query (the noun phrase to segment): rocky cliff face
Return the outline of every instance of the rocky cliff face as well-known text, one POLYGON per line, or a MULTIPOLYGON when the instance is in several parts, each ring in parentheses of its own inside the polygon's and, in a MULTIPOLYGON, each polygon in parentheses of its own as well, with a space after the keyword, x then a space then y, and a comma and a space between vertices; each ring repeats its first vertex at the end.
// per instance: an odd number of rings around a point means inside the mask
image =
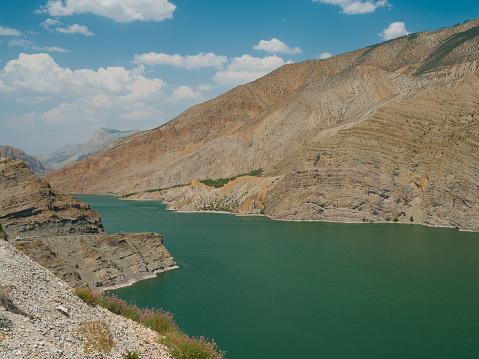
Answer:
POLYGON ((33 156, 27 155, 24 150, 19 149, 9 146, 0 146, 0 156, 9 158, 20 161, 24 161, 32 171, 36 173, 41 175, 46 174, 47 170, 40 161, 40 160, 33 156))
POLYGON ((138 132, 138 130, 124 131, 120 131, 113 129, 99 128, 91 139, 84 144, 76 145, 66 145, 54 153, 45 155, 38 155, 37 157, 45 163, 46 165, 55 170, 64 167, 92 154, 99 151, 114 142, 138 132))
POLYGON ((112 289, 132 284, 140 280, 151 278, 164 271, 177 268, 176 263, 163 245, 163 239, 161 235, 150 233, 143 233, 139 234, 93 235, 45 237, 29 242, 19 242, 15 245, 24 253, 52 271, 55 275, 74 287, 87 286, 101 290, 112 289))
POLYGON ((89 205, 76 199, 72 196, 59 193, 53 190, 48 183, 38 178, 27 166, 24 162, 0 157, 0 222, 9 237, 30 237, 60 235, 70 234, 105 233, 99 214, 92 210, 89 205))
MULTIPOLYGON (((263 211, 274 218, 304 220, 383 221, 390 217, 433 225, 444 225, 474 230, 479 230, 477 214, 474 203, 479 179, 471 169, 477 164, 475 133, 477 126, 477 73, 479 65, 479 19, 437 31, 414 34, 328 59, 287 65, 256 81, 234 89, 212 100, 193 107, 160 128, 136 134, 120 141, 90 157, 52 174, 48 178, 53 187, 75 193, 123 193, 137 192, 210 178, 227 177, 259 168, 266 169, 265 176, 279 178, 261 199, 263 211)), ((195 196, 189 203, 183 203, 187 198, 174 200, 172 207, 187 209, 213 208, 217 202, 213 194, 195 196)))
POLYGON ((173 259, 163 245, 163 239, 160 235, 151 233, 107 235, 101 223, 100 216, 87 204, 69 195, 62 194, 52 190, 46 182, 37 178, 24 162, 0 157, 0 237, 4 231, 11 241, 20 237, 20 242, 13 241, 24 252, 73 286, 87 285, 101 290, 130 284, 143 279, 154 277, 157 273, 167 270, 177 268, 173 259))

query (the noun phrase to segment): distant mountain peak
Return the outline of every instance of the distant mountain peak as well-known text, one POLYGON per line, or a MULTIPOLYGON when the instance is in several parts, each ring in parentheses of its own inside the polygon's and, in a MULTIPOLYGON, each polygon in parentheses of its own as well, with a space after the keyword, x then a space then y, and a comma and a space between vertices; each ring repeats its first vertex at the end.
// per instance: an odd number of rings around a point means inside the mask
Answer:
POLYGON ((46 165, 56 170, 73 163, 83 158, 93 154, 101 150, 117 140, 124 138, 139 132, 139 130, 137 129, 127 131, 123 131, 101 127, 99 127, 94 134, 92 138, 83 144, 75 145, 66 145, 54 153, 50 154, 36 156, 46 165))

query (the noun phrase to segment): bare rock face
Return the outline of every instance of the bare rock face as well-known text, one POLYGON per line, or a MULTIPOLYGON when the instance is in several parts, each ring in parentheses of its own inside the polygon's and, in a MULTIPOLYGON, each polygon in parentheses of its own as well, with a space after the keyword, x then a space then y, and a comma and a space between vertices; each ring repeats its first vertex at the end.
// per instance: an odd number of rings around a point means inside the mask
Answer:
POLYGON ((158 273, 167 270, 177 268, 173 259, 163 245, 162 235, 152 233, 108 235, 101 224, 100 216, 87 204, 69 195, 59 193, 51 189, 48 183, 36 177, 24 162, 0 157, 0 237, 4 237, 3 230, 15 245, 33 259, 52 271, 72 286, 88 286, 101 290, 128 285, 140 280, 153 277, 158 273), (14 241, 20 237, 21 241, 14 241))
POLYGON ((89 205, 69 195, 62 194, 52 190, 49 184, 35 176, 24 162, 0 157, 0 221, 6 234, 14 238, 18 236, 23 237, 50 236, 54 235, 96 233, 105 233, 99 214, 92 210, 89 205))
POLYGON ((153 233, 141 233, 139 234, 91 235, 44 237, 30 242, 20 242, 16 244, 17 248, 50 270, 57 276, 74 287, 87 286, 100 290, 112 289, 132 284, 140 280, 152 278, 161 272, 177 268, 176 263, 163 245, 163 236, 153 233))
POLYGON ((280 179, 277 177, 271 177, 261 178, 250 176, 242 176, 228 183, 224 187, 218 188, 214 188, 198 182, 194 181, 191 185, 168 189, 156 192, 146 192, 133 195, 128 197, 129 200, 160 200, 168 203, 168 209, 172 210, 187 211, 215 211, 228 212, 240 214, 251 214, 255 215, 264 213, 263 200, 265 196, 276 184, 280 179))
POLYGON ((47 170, 40 161, 40 160, 32 156, 26 154, 25 151, 9 146, 4 146, 0 145, 0 156, 9 158, 20 161, 24 161, 32 171, 38 174, 42 174, 42 175, 46 174, 47 170))
MULTIPOLYGON (((156 129, 139 133, 119 141, 96 154, 52 174, 47 178, 53 187, 71 193, 131 193, 172 186, 208 178, 225 178, 260 168, 265 170, 264 177, 277 178, 261 199, 259 210, 273 218, 293 220, 372 221, 394 220, 457 227, 466 230, 479 230, 477 207, 478 164, 476 139, 478 98, 477 75, 479 68, 479 19, 436 31, 414 34, 327 59, 286 65, 264 77, 190 109, 168 123, 156 129)), ((239 181, 223 190, 193 188, 169 191, 164 200, 171 195, 171 209, 192 210, 227 208, 239 212, 228 198, 242 199, 250 190, 239 181)))

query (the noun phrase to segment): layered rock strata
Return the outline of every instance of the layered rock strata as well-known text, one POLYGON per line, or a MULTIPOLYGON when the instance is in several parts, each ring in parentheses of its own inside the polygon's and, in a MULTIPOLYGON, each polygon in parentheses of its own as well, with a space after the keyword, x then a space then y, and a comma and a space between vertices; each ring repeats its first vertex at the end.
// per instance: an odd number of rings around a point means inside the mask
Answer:
POLYGON ((53 190, 48 183, 36 177, 24 162, 0 157, 0 221, 5 231, 11 238, 22 237, 31 237, 64 235, 68 234, 105 233, 99 214, 92 210, 90 205, 78 200, 72 196, 63 194, 53 190))
MULTIPOLYGON (((289 220, 323 220, 369 222, 392 220, 455 227, 466 230, 479 230, 477 211, 477 144, 476 140, 478 99, 477 74, 479 67, 479 18, 452 27, 430 32, 413 34, 328 59, 286 65, 264 77, 190 109, 168 123, 156 129, 139 133, 119 141, 98 153, 50 175, 48 179, 53 187, 75 193, 113 193, 122 194, 172 186, 207 178, 225 178, 260 168, 265 170, 264 177, 278 177, 261 199, 262 211, 273 218, 289 220)), ((198 187, 172 201, 171 208, 192 210, 229 208, 226 191, 217 201, 218 190, 201 190, 203 194, 196 193, 198 187)), ((242 198, 240 181, 237 189, 229 188, 236 198, 242 198)), ((172 197, 179 190, 170 189, 172 197)))
POLYGON ((28 167, 22 162, 0 157, 0 226, 12 242, 31 257, 73 286, 88 286, 102 290, 128 285, 140 280, 150 278, 163 271, 177 268, 176 263, 163 245, 162 235, 152 233, 108 235, 104 229, 99 215, 87 204, 69 195, 62 194, 52 190, 48 183, 36 177, 28 167))
POLYGON ((137 281, 155 277, 158 273, 177 268, 176 263, 163 245, 163 236, 153 233, 141 233, 138 234, 92 235, 45 237, 31 241, 19 242, 15 244, 20 250, 50 270, 57 276, 74 287, 87 286, 101 290, 113 289, 133 284, 137 281))

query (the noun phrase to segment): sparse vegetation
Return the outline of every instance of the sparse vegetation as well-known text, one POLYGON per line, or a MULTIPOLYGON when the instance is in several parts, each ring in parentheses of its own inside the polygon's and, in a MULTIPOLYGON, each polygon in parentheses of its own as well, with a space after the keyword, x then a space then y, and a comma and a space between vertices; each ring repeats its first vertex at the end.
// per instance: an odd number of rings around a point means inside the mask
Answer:
POLYGON ((141 309, 136 306, 118 298, 115 294, 96 293, 87 288, 75 289, 75 294, 88 304, 92 306, 98 305, 112 312, 137 322, 153 330, 159 334, 159 342, 165 345, 170 349, 170 353, 177 359, 225 359, 225 353, 219 350, 214 340, 209 341, 203 337, 195 338, 191 338, 178 328, 173 319, 173 315, 160 309, 149 308, 141 309))
POLYGON ((396 216, 393 220, 394 222, 398 222, 398 218, 396 216))
POLYGON ((257 169, 255 170, 248 172, 250 173, 241 174, 227 178, 221 178, 213 180, 211 179, 200 180, 199 182, 209 186, 217 188, 222 187, 226 184, 240 177, 249 176, 259 177, 264 171, 263 169, 257 169))
POLYGON ((413 216, 411 215, 409 219, 412 223, 414 220, 413 216))
POLYGON ((94 320, 92 321, 83 321, 80 325, 79 334, 84 345, 84 353, 88 354, 90 353, 99 352, 103 354, 111 351, 115 344, 109 325, 105 321, 101 320, 94 320))

